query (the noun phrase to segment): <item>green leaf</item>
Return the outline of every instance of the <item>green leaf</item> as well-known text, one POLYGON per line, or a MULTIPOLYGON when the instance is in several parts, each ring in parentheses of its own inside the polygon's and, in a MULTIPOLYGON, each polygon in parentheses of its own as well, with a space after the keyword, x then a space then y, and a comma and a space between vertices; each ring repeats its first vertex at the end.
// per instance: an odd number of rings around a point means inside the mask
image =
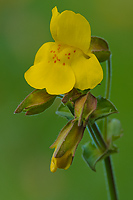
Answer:
POLYGON ((109 51, 109 47, 107 41, 104 40, 104 39, 94 36, 96 37, 91 37, 91 43, 90 47, 92 52, 93 53, 95 54, 99 61, 99 62, 103 62, 109 59, 109 58, 111 54, 110 49, 109 51))
POLYGON ((115 146, 111 149, 108 149, 105 151, 104 152, 97 147, 95 145, 93 142, 90 142, 86 143, 84 146, 83 144, 82 150, 83 148, 83 152, 82 154, 83 158, 89 167, 94 171, 96 171, 96 169, 95 168, 98 161, 102 160, 108 156, 112 154, 117 152, 117 148, 115 146))
POLYGON ((56 112, 57 115, 67 118, 69 120, 74 119, 74 118, 72 114, 67 106, 61 103, 56 112))
POLYGON ((121 137, 123 134, 123 130, 121 124, 119 120, 114 118, 115 119, 111 119, 108 123, 107 130, 107 142, 110 144, 114 141, 121 137))
POLYGON ((97 120, 108 116, 114 113, 118 113, 117 109, 115 107, 112 102, 111 102, 105 98, 104 98, 100 96, 98 97, 97 98, 97 107, 95 111, 91 114, 90 119, 91 123, 93 123, 97 120))
POLYGON ((45 89, 41 89, 43 90, 35 90, 28 95, 20 104, 15 111, 15 113, 26 112, 26 115, 31 115, 38 114, 42 112, 52 105, 56 97, 55 95, 51 95, 47 93, 45 89))

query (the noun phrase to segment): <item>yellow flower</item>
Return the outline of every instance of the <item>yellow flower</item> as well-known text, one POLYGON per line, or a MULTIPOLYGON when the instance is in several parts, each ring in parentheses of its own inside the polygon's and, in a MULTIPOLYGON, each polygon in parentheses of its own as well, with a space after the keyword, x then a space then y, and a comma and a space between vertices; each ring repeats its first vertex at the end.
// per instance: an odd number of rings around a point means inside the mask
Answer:
POLYGON ((91 36, 91 32, 89 22, 81 15, 67 10, 61 13, 58 12, 57 7, 54 7, 52 11, 52 18, 50 24, 50 30, 53 38, 56 42, 50 42, 43 44, 36 54, 35 58, 34 65, 30 67, 25 74, 25 78, 29 85, 37 89, 41 89, 45 88, 49 94, 56 94, 54 95, 63 94, 69 92, 74 87, 83 90, 88 89, 92 89, 102 81, 103 77, 103 72, 100 64, 95 55, 91 53, 90 46, 91 36))

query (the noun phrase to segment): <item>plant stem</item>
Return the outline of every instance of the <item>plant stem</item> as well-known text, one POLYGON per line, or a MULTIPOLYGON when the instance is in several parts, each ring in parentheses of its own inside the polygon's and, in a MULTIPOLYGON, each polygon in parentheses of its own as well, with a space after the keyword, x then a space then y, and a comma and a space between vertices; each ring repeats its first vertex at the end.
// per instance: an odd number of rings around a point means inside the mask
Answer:
POLYGON ((94 132, 89 123, 88 121, 87 127, 88 131, 90 134, 90 136, 94 142, 97 147, 101 149, 103 147, 99 144, 101 143, 98 141, 96 136, 94 132))
POLYGON ((107 62, 106 71, 106 78, 107 76, 106 85, 106 96, 105 94, 106 98, 107 100, 110 96, 111 86, 111 70, 112 72, 111 67, 112 69, 111 64, 111 59, 110 56, 107 62))
MULTIPOLYGON (((105 172, 107 184, 108 185, 109 193, 111 195, 107 195, 109 196, 109 199, 114 200, 118 200, 118 198, 116 186, 115 179, 114 177, 112 164, 111 160, 111 156, 108 156, 108 157, 104 159, 105 172)), ((106 95, 105 93, 106 99, 109 99, 111 90, 111 61, 110 56, 107 63, 106 71, 106 75, 107 79, 106 84, 107 82, 106 91, 106 95)), ((106 142, 107 139, 107 126, 108 120, 109 119, 105 118, 104 125, 104 138, 106 142)))
MULTIPOLYGON (((116 188, 115 179, 114 177, 112 165, 110 156, 108 156, 108 157, 104 159, 105 171, 106 179, 109 190, 109 196, 108 194, 109 199, 114 200, 118 200, 117 192, 116 188)), ((95 122, 92 126, 92 129, 89 125, 88 127, 90 131, 90 127, 92 131, 91 133, 93 132, 92 136, 94 143, 95 141, 97 145, 97 143, 99 144, 100 142, 100 146, 101 146, 105 149, 107 149, 107 145, 104 140, 100 131, 96 123, 95 122)))
MULTIPOLYGON (((109 99, 111 90, 111 70, 112 72, 111 67, 112 69, 111 62, 111 57, 109 57, 109 58, 106 65, 106 78, 107 76, 106 85, 106 92, 105 93, 106 99, 109 99)), ((107 125, 108 121, 107 116, 104 121, 104 131, 103 131, 105 142, 107 139, 107 125)))
POLYGON ((116 186, 114 175, 112 165, 111 158, 110 156, 106 158, 105 157, 104 162, 105 169, 106 175, 105 173, 106 177, 107 180, 106 180, 108 184, 109 194, 111 194, 107 196, 109 196, 109 199, 114 200, 118 200, 118 196, 116 186))
POLYGON ((92 126, 93 129, 97 139, 100 144, 104 150, 107 149, 107 146, 105 142, 99 129, 99 128, 95 122, 92 126))
MULTIPOLYGON (((118 197, 116 187, 115 180, 112 166, 111 157, 109 156, 104 159, 104 160, 105 171, 106 179, 108 187, 109 193, 108 195, 109 199, 114 200, 118 200, 118 197)), ((104 138, 103 138, 101 133, 96 123, 95 122, 92 126, 92 129, 90 125, 88 125, 89 130, 91 130, 91 134, 93 139, 96 144, 100 144, 100 148, 101 146, 105 151, 108 147, 105 141, 106 141, 107 137, 107 118, 105 118, 104 125, 104 138)), ((107 78, 106 95, 106 99, 108 99, 110 95, 111 85, 111 61, 109 57, 107 64, 107 78)))

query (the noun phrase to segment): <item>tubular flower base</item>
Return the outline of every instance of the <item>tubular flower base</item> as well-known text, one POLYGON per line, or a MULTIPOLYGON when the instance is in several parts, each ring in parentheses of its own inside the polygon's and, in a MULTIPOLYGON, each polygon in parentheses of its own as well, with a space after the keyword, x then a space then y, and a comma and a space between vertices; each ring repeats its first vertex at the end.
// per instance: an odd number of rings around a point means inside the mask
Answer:
POLYGON ((102 81, 103 77, 103 72, 100 64, 95 55, 91 52, 90 47, 91 35, 91 31, 89 23, 82 15, 67 10, 61 13, 58 12, 57 7, 54 7, 52 11, 52 18, 50 24, 50 30, 53 38, 56 42, 50 42, 43 44, 36 54, 34 63, 25 74, 25 78, 28 84, 34 88, 39 89, 47 88, 46 89, 49 94, 59 95, 57 94, 64 94, 70 91, 75 87, 81 90, 92 89, 98 85, 102 81))

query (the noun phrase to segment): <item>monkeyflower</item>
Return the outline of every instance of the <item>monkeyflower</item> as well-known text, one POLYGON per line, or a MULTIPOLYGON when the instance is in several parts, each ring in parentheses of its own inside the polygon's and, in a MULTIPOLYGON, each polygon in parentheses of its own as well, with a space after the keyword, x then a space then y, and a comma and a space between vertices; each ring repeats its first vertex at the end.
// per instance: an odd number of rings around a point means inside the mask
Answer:
POLYGON ((89 22, 81 15, 77 14, 72 11, 65 10, 63 13, 59 13, 56 6, 52 10, 52 16, 50 24, 50 30, 53 38, 55 42, 48 42, 42 45, 35 56, 34 65, 27 70, 25 74, 25 78, 28 84, 34 88, 39 89, 43 89, 45 88, 48 93, 53 95, 64 94, 70 91, 74 88, 77 88, 81 90, 92 89, 98 85, 102 81, 103 77, 103 72, 100 64, 98 60, 95 55, 91 51, 90 47, 91 37, 91 31, 89 22))

